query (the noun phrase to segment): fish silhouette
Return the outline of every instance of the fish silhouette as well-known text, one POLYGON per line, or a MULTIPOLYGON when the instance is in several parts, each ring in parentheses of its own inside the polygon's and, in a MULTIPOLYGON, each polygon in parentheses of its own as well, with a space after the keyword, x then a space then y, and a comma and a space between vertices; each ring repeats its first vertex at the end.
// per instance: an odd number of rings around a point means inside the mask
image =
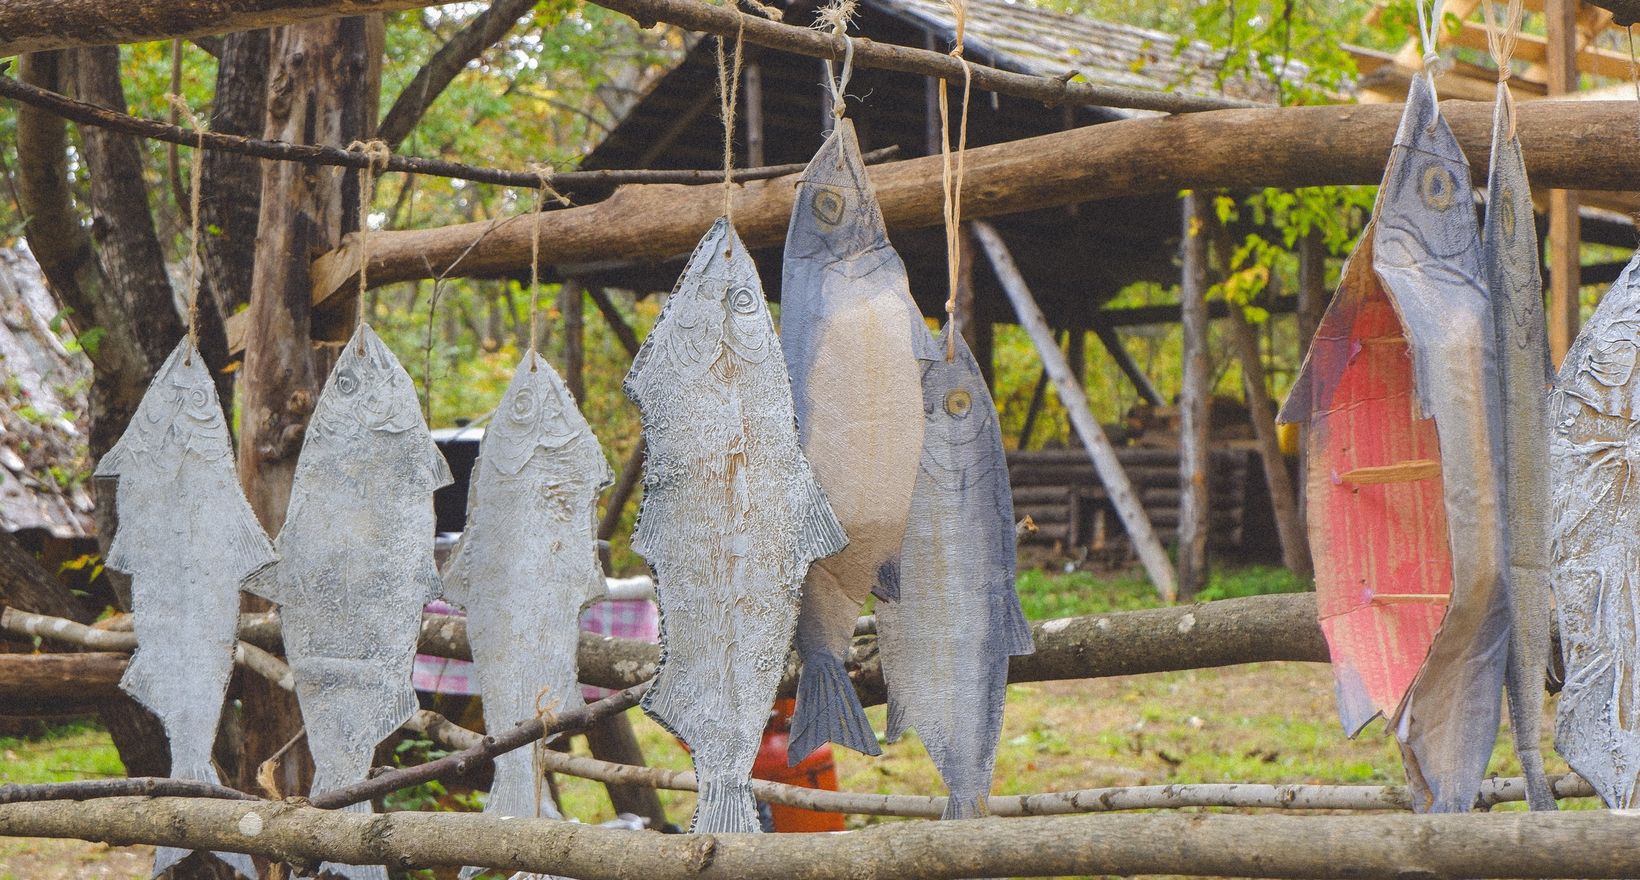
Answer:
MULTIPOLYGON (((888 693, 888 740, 897 742, 907 728, 915 728, 950 792, 943 819, 984 816, 1002 724, 1009 656, 1033 653, 1033 643, 1015 589, 1016 540, 1011 491, 996 411, 977 362, 959 334, 951 362, 941 357, 922 366, 924 442, 902 555, 902 586, 895 597, 880 597, 876 606, 879 656, 888 693)), ((948 323, 940 340, 942 348, 953 330, 948 323)))
MULTIPOLYGON (((487 730, 496 735, 534 717, 539 709, 567 709, 582 702, 577 677, 578 619, 583 606, 606 593, 596 540, 596 500, 614 477, 598 441, 556 371, 532 349, 523 358, 483 437, 471 484, 466 529, 443 570, 444 598, 465 608, 487 730)), ((539 797, 533 749, 521 749, 498 756, 485 812, 500 816, 561 818, 550 797, 539 797)), ((479 869, 466 868, 461 875, 468 878, 479 869)))
POLYGON ((1509 603, 1513 621, 1505 679, 1513 737, 1526 782, 1529 805, 1534 811, 1558 808, 1545 774, 1539 742, 1545 693, 1544 682, 1550 654, 1550 513, 1548 392, 1553 378, 1544 316, 1534 209, 1506 82, 1497 86, 1486 212, 1483 227, 1482 262, 1487 276, 1496 341, 1502 421, 1494 436, 1502 437, 1502 484, 1508 526, 1507 591, 1496 600, 1509 603))
POLYGON ((691 830, 699 832, 758 831, 759 825, 750 786, 750 773, 784 668, 796 622, 802 581, 811 561, 837 552, 847 541, 799 446, 784 360, 751 257, 725 217, 703 237, 625 379, 626 391, 639 407, 647 450, 643 500, 632 547, 655 568, 661 620, 662 663, 642 702, 645 711, 689 745, 701 788, 691 830))
POLYGON ((842 118, 804 171, 791 216, 783 264, 781 342, 789 369, 801 442, 815 474, 850 541, 844 550, 811 566, 804 582, 796 645, 803 662, 787 758, 793 766, 828 740, 874 756, 881 752, 844 668, 856 618, 872 589, 890 597, 899 586, 899 556, 923 442, 919 361, 941 357, 910 294, 905 266, 888 241, 881 213, 865 171, 852 121, 842 118))
MULTIPOLYGON (((377 744, 409 719, 418 707, 410 679, 423 606, 439 595, 442 586, 433 559, 434 527, 433 492, 453 479, 423 420, 412 382, 396 358, 368 325, 362 323, 344 348, 316 403, 295 472, 286 519, 274 543, 281 561, 245 587, 280 605, 283 638, 316 770, 311 792, 322 793, 366 779, 377 744)), ((326 864, 320 868, 354 880, 386 880, 384 867, 326 864)), ((367 802, 346 808, 352 812, 371 812, 367 802)))
POLYGON ((1601 301, 1564 358, 1550 406, 1553 428, 1550 438, 1553 591, 1565 669, 1564 686, 1558 698, 1555 740, 1556 749, 1612 809, 1635 809, 1640 775, 1640 610, 1633 599, 1640 588, 1640 509, 1635 492, 1640 489, 1640 401, 1640 254, 1636 254, 1601 301))
MULTIPOLYGON (((121 680, 121 687, 162 721, 169 741, 171 777, 215 784, 220 780, 210 760, 226 688, 231 677, 240 603, 240 582, 275 562, 274 552, 240 488, 227 426, 214 384, 198 351, 185 339, 179 343, 157 373, 122 438, 100 459, 94 476, 117 479, 118 527, 109 550, 108 567, 132 575, 133 625, 139 644, 121 680)), ((165 847, 156 849, 155 876, 189 855, 187 850, 165 847)), ((258 876, 249 856, 235 853, 214 854, 247 878, 258 876)))

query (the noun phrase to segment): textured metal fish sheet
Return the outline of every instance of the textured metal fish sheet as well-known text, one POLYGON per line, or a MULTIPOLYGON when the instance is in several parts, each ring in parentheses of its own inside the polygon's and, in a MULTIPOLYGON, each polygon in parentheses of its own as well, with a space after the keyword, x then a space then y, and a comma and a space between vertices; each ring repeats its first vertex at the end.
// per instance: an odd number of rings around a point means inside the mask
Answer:
POLYGON ((642 708, 690 746, 701 790, 692 828, 701 832, 758 831, 750 775, 795 628, 801 584, 811 562, 839 551, 847 541, 799 446, 786 367, 753 261, 727 219, 719 219, 702 239, 624 382, 627 393, 639 406, 647 449, 643 501, 632 547, 656 569, 663 661, 642 708))
POLYGON ((1565 357, 1550 405, 1554 426, 1550 442, 1553 530, 1553 587, 1565 668, 1565 685, 1558 699, 1555 745, 1573 769, 1591 783, 1608 807, 1634 809, 1638 803, 1636 781, 1640 774, 1640 650, 1640 507, 1634 495, 1640 486, 1634 463, 1640 456, 1640 396, 1640 257, 1637 253, 1604 297, 1565 357))
MULTIPOLYGON (((606 592, 596 540, 596 500, 614 478, 601 447, 559 374, 532 349, 523 358, 483 437, 470 489, 467 527, 443 571, 445 598, 465 608, 487 730, 498 733, 534 717, 539 709, 565 709, 581 703, 576 664, 580 610, 606 592)), ((515 817, 561 817, 549 795, 539 798, 532 749, 521 749, 498 757, 485 813, 515 817)))
POLYGON ((877 609, 879 655, 888 692, 888 739, 896 742, 906 729, 914 727, 950 791, 945 819, 984 815, 1002 723, 1009 656, 1030 653, 1035 649, 1015 589, 1016 537, 1007 466, 995 408, 977 363, 959 334, 952 362, 940 357, 923 365, 922 390, 925 433, 902 559, 903 580, 895 597, 879 597, 877 609))
MULTIPOLYGON (((247 588, 279 604, 284 643, 316 768, 312 791, 320 794, 367 777, 376 745, 405 722, 417 708, 411 675, 423 605, 440 595, 441 584, 433 559, 434 526, 433 492, 453 479, 422 418, 411 378, 370 327, 362 324, 343 350, 314 407, 295 474, 286 519, 274 545, 281 559, 268 573, 247 583, 247 588)), ((383 867, 327 864, 322 868, 353 880, 386 880, 383 867)), ((369 813, 368 803, 347 808, 369 813)))
MULTIPOLYGON (((186 338, 179 343, 157 373, 123 436, 97 464, 96 477, 117 479, 118 527, 109 550, 108 567, 132 575, 133 624, 139 645, 121 681, 121 687, 160 719, 168 736, 172 778, 218 783, 211 757, 226 688, 231 675, 240 603, 240 582, 276 561, 273 550, 241 490, 228 430, 213 381, 200 355, 186 338)), ((157 848, 155 875, 189 854, 186 849, 157 848)), ((216 854, 246 877, 258 876, 250 859, 241 854, 216 854)))
POLYGON ((1544 701, 1544 681, 1550 654, 1550 513, 1548 393, 1552 383, 1534 211, 1520 143, 1513 129, 1507 83, 1499 83, 1495 111, 1482 251, 1492 308, 1501 394, 1503 496, 1508 528, 1507 587, 1494 600, 1509 604, 1512 626, 1505 681, 1515 745, 1523 770, 1531 810, 1554 810, 1557 804, 1544 773, 1540 741, 1544 701))
POLYGON ((1493 325, 1483 275, 1467 162, 1436 107, 1428 80, 1415 78, 1372 222, 1353 256, 1282 418, 1311 423, 1310 523, 1320 614, 1333 656, 1341 719, 1353 735, 1380 712, 1392 719, 1419 810, 1466 811, 1474 800, 1496 733, 1510 625, 1507 604, 1492 601, 1501 587, 1505 537, 1498 483, 1500 408, 1493 325))
POLYGON ((855 620, 874 586, 898 584, 898 560, 923 443, 919 361, 941 356, 910 294, 905 266, 891 245, 862 160, 852 120, 841 119, 808 166, 797 191, 783 261, 781 342, 789 370, 802 447, 850 542, 843 552, 812 564, 805 580, 796 641, 803 663, 788 754, 794 765, 828 740, 870 755, 881 751, 844 669, 855 620))

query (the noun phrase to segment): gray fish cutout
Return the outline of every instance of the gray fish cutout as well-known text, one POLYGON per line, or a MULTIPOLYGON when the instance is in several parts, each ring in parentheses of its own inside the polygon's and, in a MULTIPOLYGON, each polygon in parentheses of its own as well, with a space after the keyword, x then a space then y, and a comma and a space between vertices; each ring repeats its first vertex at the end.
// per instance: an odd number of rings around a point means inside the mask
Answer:
POLYGON ((751 832, 760 830, 749 780, 795 629, 801 584, 811 562, 839 551, 847 541, 799 446, 784 359, 750 254, 725 217, 719 219, 700 242, 625 380, 625 390, 639 407, 648 452, 643 500, 632 546, 655 568, 661 620, 662 662, 642 708, 690 746, 701 789, 691 829, 697 832, 751 832))
POLYGON ((806 169, 797 192, 784 253, 781 313, 781 342, 789 369, 801 443, 815 475, 850 540, 846 549, 809 567, 797 629, 797 647, 803 663, 788 755, 793 766, 828 740, 873 756, 881 752, 844 668, 856 619, 871 590, 890 596, 898 585, 899 554, 922 448, 921 383, 917 360, 941 357, 912 297, 904 264, 891 245, 860 154, 852 120, 841 119, 806 169))
MULTIPOLYGON (((284 643, 316 768, 312 793, 322 793, 366 779, 379 741, 400 727, 418 708, 410 678, 423 606, 440 594, 442 586, 433 559, 435 490, 453 479, 423 420, 413 384, 401 365, 370 327, 363 323, 343 349, 315 405, 295 473, 286 519, 274 544, 282 561, 245 587, 279 605, 284 643)), ((386 880, 384 867, 326 864, 320 868, 354 880, 386 880)), ((368 803, 346 808, 355 812, 371 812, 368 803)))
POLYGON ((1529 805, 1534 811, 1558 808, 1544 771, 1540 739, 1545 694, 1544 681, 1550 655, 1551 588, 1549 575, 1550 545, 1549 418, 1548 397, 1552 376, 1543 305, 1534 209, 1519 140, 1514 131, 1507 83, 1498 83, 1482 252, 1491 300, 1501 393, 1502 439, 1502 488, 1508 525, 1507 590, 1495 600, 1508 603, 1513 621, 1505 680, 1514 744, 1525 776, 1529 805))
MULTIPOLYGON (((169 740, 172 778, 216 784, 220 781, 211 759, 225 693, 231 674, 240 606, 240 582, 275 562, 274 552, 241 490, 228 430, 214 384, 201 356, 186 338, 179 343, 157 373, 123 436, 98 463, 95 477, 117 479, 118 528, 109 550, 108 566, 132 576, 133 626, 140 644, 120 682, 122 688, 161 720, 169 740)), ((155 876, 190 854, 188 850, 165 847, 156 849, 155 876)), ((249 856, 235 853, 214 854, 246 877, 258 876, 249 856)))
POLYGON ((1592 785, 1606 805, 1617 810, 1636 808, 1640 760, 1640 610, 1634 598, 1640 585, 1640 478, 1634 463, 1640 459, 1640 288, 1640 256, 1634 256, 1602 300, 1564 359, 1550 405, 1554 425, 1550 438, 1552 501, 1552 581, 1566 677, 1558 700, 1555 745, 1574 770, 1592 785))
POLYGON ((1400 741, 1415 807, 1426 812, 1464 812, 1473 807, 1497 734, 1511 625, 1507 602, 1492 601, 1503 587, 1506 544, 1498 481, 1501 428, 1496 346, 1466 157, 1438 109, 1428 77, 1414 77, 1381 190, 1375 217, 1373 267, 1407 326, 1420 409, 1435 420, 1452 563, 1451 598, 1428 655, 1392 723, 1400 741))
MULTIPOLYGON (((923 365, 922 396, 925 421, 924 443, 902 556, 902 586, 895 598, 880 597, 876 606, 879 656, 888 693, 888 740, 897 741, 907 728, 914 727, 950 791, 944 819, 984 816, 1003 719, 1009 656, 1033 653, 1034 645, 1015 590, 1016 538, 1010 483, 996 411, 977 362, 959 333, 951 362, 941 357, 923 365)), ((949 323, 940 339, 942 349, 951 330, 949 323)))
MULTIPOLYGON (((483 437, 471 483, 467 527, 443 571, 445 599, 465 608, 487 731, 496 735, 536 716, 538 708, 564 710, 582 703, 576 660, 580 611, 606 591, 596 541, 596 501, 614 477, 599 443, 560 377, 548 362, 531 349, 522 360, 483 437)), ((498 757, 485 812, 497 816, 536 817, 562 818, 548 795, 539 799, 533 749, 519 749, 498 757)), ((462 878, 471 877, 479 869, 466 868, 462 878)))

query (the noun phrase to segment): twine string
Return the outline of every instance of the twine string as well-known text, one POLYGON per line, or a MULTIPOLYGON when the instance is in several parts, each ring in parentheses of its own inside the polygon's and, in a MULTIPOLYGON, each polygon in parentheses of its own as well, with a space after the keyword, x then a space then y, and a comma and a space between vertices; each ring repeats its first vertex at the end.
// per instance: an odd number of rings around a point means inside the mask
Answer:
POLYGON ((1487 31, 1488 51, 1497 69, 1497 82, 1501 85, 1501 96, 1509 124, 1509 137, 1513 138, 1516 133, 1516 117, 1513 91, 1506 86, 1512 74, 1511 60, 1519 39, 1523 10, 1523 0, 1509 0, 1504 20, 1500 26, 1491 0, 1485 0, 1482 5, 1487 31))
POLYGON ((190 349, 185 358, 185 364, 192 365, 192 352, 198 348, 199 294, 201 271, 200 225, 201 203, 201 189, 204 149, 204 125, 182 97, 173 93, 166 93, 165 98, 172 107, 195 131, 198 139, 191 158, 189 205, 190 214, 189 257, 187 272, 188 334, 190 349))
MULTIPOLYGON (((363 306, 368 285, 367 274, 370 257, 369 242, 369 216, 376 175, 385 170, 391 157, 391 149, 384 141, 377 139, 366 141, 354 141, 347 148, 349 152, 362 152, 366 155, 367 166, 359 170, 358 183, 358 225, 359 244, 358 295, 357 311, 359 324, 364 322, 363 306)), ((363 342, 361 338, 358 353, 364 355, 363 342)))
POLYGON ((959 332, 957 312, 961 251, 961 194, 964 174, 967 125, 971 88, 971 66, 963 56, 966 21, 966 0, 949 0, 955 17, 955 40, 950 55, 962 63, 964 78, 954 169, 950 141, 950 124, 946 79, 938 80, 938 92, 941 127, 942 187, 948 266, 947 333, 946 360, 953 361, 955 354, 955 334, 959 332))
POLYGON ((725 37, 717 37, 716 54, 720 103, 720 115, 723 123, 724 215, 732 226, 733 190, 733 140, 739 79, 741 74, 743 51, 744 19, 737 17, 737 28, 733 49, 732 66, 725 56, 725 37))
MULTIPOLYGON (((529 352, 533 355, 537 354, 539 339, 539 320, 538 309, 540 222, 545 200, 549 193, 562 204, 568 204, 568 200, 549 186, 552 173, 551 166, 539 163, 531 166, 531 170, 538 176, 539 185, 535 191, 534 203, 530 219, 531 223, 530 233, 531 249, 529 298, 529 352)), ((529 357, 531 373, 537 371, 537 357, 529 357)))
POLYGON ((832 60, 824 59, 828 82, 832 98, 832 108, 834 119, 841 120, 846 113, 845 92, 852 75, 852 67, 854 52, 854 42, 846 33, 838 34, 844 42, 844 59, 840 74, 833 75, 832 60))
POLYGON ((1440 59, 1438 48, 1439 33, 1443 16, 1444 0, 1435 0, 1426 8, 1424 0, 1415 0, 1419 32, 1422 47, 1424 72, 1428 76, 1432 90, 1437 66, 1440 59))

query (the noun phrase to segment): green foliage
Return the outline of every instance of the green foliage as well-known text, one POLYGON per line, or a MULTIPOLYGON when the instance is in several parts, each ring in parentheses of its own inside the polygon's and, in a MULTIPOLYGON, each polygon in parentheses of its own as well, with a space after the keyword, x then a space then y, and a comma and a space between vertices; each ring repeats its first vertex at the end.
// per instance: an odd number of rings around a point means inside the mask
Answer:
POLYGON ((1246 567, 1214 569, 1210 574, 1208 585, 1197 596, 1197 601, 1203 602, 1260 595, 1303 592, 1313 589, 1313 584, 1297 576, 1286 568, 1274 566, 1250 566, 1246 567))
POLYGON ((50 728, 40 735, 32 737, 0 737, 0 784, 26 784, 69 781, 90 778, 114 778, 124 776, 125 772, 116 750, 104 732, 93 723, 78 721, 50 728))

